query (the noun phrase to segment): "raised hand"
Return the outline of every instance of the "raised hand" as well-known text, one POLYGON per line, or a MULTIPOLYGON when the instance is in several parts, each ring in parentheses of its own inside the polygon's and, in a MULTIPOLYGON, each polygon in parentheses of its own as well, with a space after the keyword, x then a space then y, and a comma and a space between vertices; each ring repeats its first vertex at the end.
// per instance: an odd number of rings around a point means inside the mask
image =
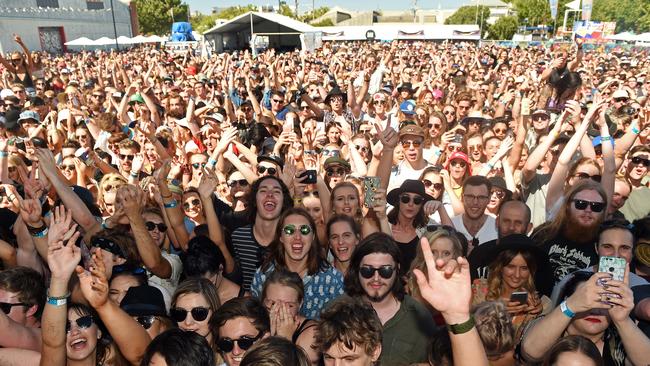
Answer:
POLYGON ((441 259, 436 260, 433 255, 429 244, 427 238, 421 238, 420 242, 427 268, 427 276, 421 270, 415 269, 414 272, 422 297, 432 306, 437 310, 441 312, 448 324, 457 324, 466 321, 469 315, 471 298, 472 294, 470 273, 468 260, 460 256, 457 260, 453 259, 446 263, 441 259))
POLYGON ((65 242, 61 240, 54 242, 48 243, 48 265, 53 278, 61 279, 67 281, 71 276, 75 268, 81 259, 81 249, 75 245, 76 241, 79 237, 80 233, 76 232, 65 242))
POLYGON ((216 175, 208 169, 204 168, 201 177, 198 188, 199 195, 204 198, 208 198, 212 196, 216 190, 218 185, 219 181, 216 175))
POLYGON ((21 199, 19 195, 14 197, 18 199, 20 211, 20 216, 23 221, 28 225, 33 226, 39 226, 42 220, 42 208, 39 200, 35 199, 21 199))
POLYGON ((131 219, 141 216, 146 200, 143 193, 139 187, 131 185, 123 185, 118 189, 117 196, 116 205, 118 200, 119 201, 123 209, 126 216, 131 219))
POLYGON ((48 232, 48 246, 60 241, 66 241, 73 235, 78 225, 72 221, 72 215, 70 210, 66 210, 62 204, 54 208, 52 212, 52 219, 50 220, 48 232))
POLYGON ((375 123, 375 127, 377 131, 379 140, 381 141, 384 148, 394 149, 397 145, 399 141, 398 133, 392 128, 388 127, 383 130, 379 123, 375 123))
POLYGON ((76 266, 75 270, 77 273, 79 278, 81 291, 88 302, 93 308, 97 309, 107 303, 109 291, 109 285, 103 260, 102 249, 96 248, 91 258, 89 271, 87 271, 81 266, 76 266))

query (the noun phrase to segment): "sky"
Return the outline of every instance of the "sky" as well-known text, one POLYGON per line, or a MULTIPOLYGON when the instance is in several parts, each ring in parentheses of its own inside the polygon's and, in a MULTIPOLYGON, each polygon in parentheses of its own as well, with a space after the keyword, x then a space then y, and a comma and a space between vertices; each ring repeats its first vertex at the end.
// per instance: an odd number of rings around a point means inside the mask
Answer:
MULTIPOLYGON (((316 8, 323 6, 333 7, 337 5, 351 10, 369 10, 384 9, 389 10, 410 9, 413 5, 413 0, 357 0, 353 1, 347 0, 313 0, 316 8)), ((192 12, 197 11, 204 13, 210 13, 212 7, 218 6, 223 7, 252 4, 257 5, 275 5, 276 1, 261 0, 183 0, 189 5, 192 12)), ((472 3, 477 4, 471 0, 418 0, 417 7, 423 9, 435 9, 439 8, 446 9, 456 8, 460 6, 472 3)), ((312 0, 299 1, 299 12, 303 12, 311 10, 312 4, 312 0)), ((286 0, 288 4, 293 7, 294 0, 286 0)))

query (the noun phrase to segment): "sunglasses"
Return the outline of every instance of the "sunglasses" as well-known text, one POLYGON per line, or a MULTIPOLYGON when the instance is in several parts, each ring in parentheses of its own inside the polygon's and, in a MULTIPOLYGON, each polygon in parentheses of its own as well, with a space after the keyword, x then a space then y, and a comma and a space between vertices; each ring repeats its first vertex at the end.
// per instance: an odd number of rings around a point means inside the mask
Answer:
POLYGON ((193 199, 193 200, 189 202, 185 202, 183 205, 183 206, 185 210, 189 210, 190 206, 190 202, 193 207, 199 206, 200 202, 200 200, 198 199, 193 199))
POLYGON ((493 130, 495 134, 505 134, 507 130, 508 129, 495 129, 493 130))
POLYGON ((319 196, 319 195, 318 191, 304 191, 303 193, 303 197, 307 197, 312 196, 318 198, 319 196))
POLYGON ((441 128, 441 124, 433 124, 431 123, 427 124, 427 126, 430 130, 432 127, 436 129, 440 129, 441 128))
POLYGON ((441 183, 434 183, 424 178, 423 183, 426 188, 433 186, 433 189, 438 190, 444 189, 443 188, 443 184, 441 183))
POLYGON ((456 112, 452 111, 443 111, 443 114, 448 115, 452 115, 456 112))
POLYGON ((132 161, 134 159, 135 155, 123 154, 119 154, 120 161, 121 160, 127 160, 132 161))
POLYGON ((642 164, 646 167, 650 167, 650 159, 646 159, 638 156, 631 158, 631 162, 636 165, 641 164, 642 164))
POLYGON ((275 168, 262 166, 258 166, 257 169, 258 174, 264 174, 267 170, 269 175, 276 175, 277 171, 277 169, 275 168))
MULTIPOLYGON (((75 320, 78 329, 82 330, 83 329, 87 329, 92 326, 93 322, 94 324, 93 318, 91 315, 87 315, 79 318, 75 320)), ((72 329, 72 325, 70 321, 68 321, 70 320, 66 321, 66 332, 70 332, 72 329)))
POLYGON ((159 232, 164 232, 168 229, 167 228, 166 224, 162 223, 156 223, 149 221, 148 220, 145 224, 146 227, 148 231, 152 231, 156 228, 157 228, 159 232))
POLYGON ((462 146, 453 145, 449 145, 447 148, 449 152, 460 151, 462 150, 462 146))
POLYGON ((284 100, 274 99, 270 99, 275 103, 282 103, 283 101, 284 100))
POLYGON ((438 230, 446 230, 453 234, 457 232, 455 228, 451 226, 447 225, 442 225, 430 224, 432 225, 427 225, 426 228, 427 232, 434 232, 438 230))
POLYGON ((356 145, 355 144, 355 148, 359 151, 364 153, 368 151, 368 148, 364 146, 356 145))
POLYGON ((75 165, 61 165, 61 170, 75 171, 74 170, 76 169, 75 165))
POLYGON ((423 203, 424 199, 423 197, 419 196, 402 195, 401 197, 400 195, 400 201, 405 204, 409 204, 412 201, 415 205, 419 205, 423 203))
POLYGON ((75 137, 79 140, 84 139, 84 140, 88 138, 88 135, 76 135, 75 137))
POLYGON ((229 338, 219 338, 216 343, 216 344, 220 351, 227 353, 231 352, 234 349, 235 341, 240 349, 245 351, 252 347, 257 340, 261 338, 261 331, 257 336, 253 337, 243 336, 239 338, 234 340, 229 338))
POLYGON ((594 175, 593 176, 583 172, 578 172, 580 173, 577 173, 573 176, 581 180, 588 179, 590 179, 596 182, 601 182, 601 175, 598 174, 594 175))
POLYGON ((380 276, 385 279, 390 279, 393 275, 395 268, 390 265, 385 265, 378 268, 367 266, 361 266, 359 269, 359 273, 363 278, 368 279, 374 277, 375 272, 378 272, 380 276))
POLYGON ((481 151, 482 149, 482 145, 468 145, 468 150, 472 151, 476 150, 477 151, 481 151))
MULTIPOLYGON (((296 231, 296 226, 292 224, 288 224, 282 229, 284 234, 289 236, 294 234, 296 231)), ((301 235, 305 236, 309 235, 312 231, 311 227, 308 225, 300 225, 299 229, 301 234, 301 235)))
POLYGON ((491 191, 490 195, 497 195, 495 196, 499 199, 503 199, 505 196, 505 192, 501 190, 495 190, 491 191))
POLYGON ((238 185, 242 187, 244 187, 248 186, 248 181, 245 179, 241 179, 239 180, 232 180, 227 183, 228 187, 232 188, 233 187, 236 185, 238 185))
POLYGON ((8 172, 11 173, 13 173, 17 171, 17 167, 13 166, 9 166, 8 168, 8 172))
POLYGON ((538 116, 533 116, 532 119, 534 121, 546 121, 550 119, 549 117, 541 115, 536 115, 538 116))
POLYGON ((146 330, 150 329, 156 319, 156 317, 152 315, 153 316, 138 316, 135 320, 146 330))
POLYGON ((377 100, 372 103, 375 105, 382 105, 387 104, 387 102, 382 100, 377 100))
POLYGON ((345 170, 341 168, 337 169, 327 169, 326 171, 326 175, 329 176, 341 176, 345 174, 345 170))
POLYGON ((207 164, 208 163, 195 163, 191 164, 194 169, 197 170, 200 168, 205 168, 207 164))
POLYGON ((24 303, 12 303, 0 302, 0 307, 5 314, 9 314, 11 311, 12 307, 17 306, 22 306, 27 307, 31 305, 24 303))
POLYGON ((311 109, 310 108, 309 106, 301 106, 300 109, 304 111, 307 110, 311 109))
POLYGON ((403 140, 405 141, 401 141, 401 144, 404 149, 408 148, 411 146, 418 148, 421 146, 422 142, 421 140, 403 140))
POLYGON ((199 322, 207 319, 210 309, 205 307, 195 307, 189 311, 185 309, 181 308, 174 308, 170 309, 170 318, 178 323, 185 321, 188 313, 191 313, 191 315, 194 320, 199 322))
POLYGON ((466 168, 467 164, 465 161, 459 160, 455 160, 451 162, 450 161, 450 165, 454 167, 466 168))
POLYGON ((620 98, 613 98, 614 102, 627 102, 629 99, 630 98, 622 97, 620 98))
POLYGON ((588 205, 591 209, 591 211, 597 213, 602 212, 606 205, 602 202, 594 202, 585 200, 577 199, 573 199, 574 207, 578 210, 585 210, 588 205))

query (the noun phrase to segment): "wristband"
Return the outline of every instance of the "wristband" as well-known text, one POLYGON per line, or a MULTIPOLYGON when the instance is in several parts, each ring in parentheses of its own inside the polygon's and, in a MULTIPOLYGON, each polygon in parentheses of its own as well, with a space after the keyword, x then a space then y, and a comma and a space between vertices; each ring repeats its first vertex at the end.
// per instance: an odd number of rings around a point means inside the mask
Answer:
POLYGON ((466 321, 462 323, 456 324, 448 324, 447 327, 449 331, 453 334, 457 335, 466 333, 473 329, 475 325, 475 321, 473 316, 470 315, 469 319, 466 321))
POLYGON ((26 225, 30 234, 34 235, 34 234, 42 232, 47 226, 44 224, 42 224, 42 225, 38 227, 34 227, 29 225, 26 225))
POLYGON ((46 234, 47 236, 48 231, 48 227, 45 227, 42 231, 35 233, 30 233, 32 237, 39 238, 45 237, 46 234))
POLYGON ((488 168, 493 169, 494 167, 494 165, 490 163, 487 163, 488 168))
POLYGON ((612 140, 611 136, 601 136, 601 141, 610 141, 612 140))
POLYGON ((569 308, 566 301, 564 301, 560 304, 560 308, 563 314, 570 318, 573 318, 575 315, 575 313, 571 310, 569 308))
POLYGON ((6 151, 0 151, 0 158, 3 157, 8 157, 8 152, 6 151))
POLYGON ((49 292, 49 288, 47 291, 47 298, 50 299, 58 300, 67 299, 69 296, 70 298, 71 293, 69 291, 66 295, 62 296, 50 296, 49 292))
POLYGON ((56 299, 48 297, 47 298, 47 304, 55 306, 62 306, 67 304, 67 298, 60 299, 56 299))
POLYGON ((177 207, 177 201, 175 200, 173 200, 168 203, 164 203, 164 208, 173 208, 177 207))
POLYGON ((632 125, 634 126, 631 126, 631 129, 634 134, 638 135, 640 132, 640 131, 636 125, 632 125))
POLYGON ((139 173, 132 172, 131 171, 130 176, 134 178, 138 178, 139 177, 139 173))
POLYGON ((436 150, 434 153, 435 156, 438 157, 442 154, 442 150, 436 150))
POLYGON ((208 161, 208 165, 212 167, 214 167, 217 163, 217 161, 211 158, 209 158, 208 161))

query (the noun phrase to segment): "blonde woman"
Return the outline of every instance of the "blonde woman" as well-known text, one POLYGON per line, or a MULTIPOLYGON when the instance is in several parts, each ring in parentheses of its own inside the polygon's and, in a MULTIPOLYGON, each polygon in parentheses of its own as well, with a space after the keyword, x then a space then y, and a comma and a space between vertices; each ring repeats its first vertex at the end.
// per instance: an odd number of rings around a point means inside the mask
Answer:
POLYGON ((97 197, 99 206, 103 213, 104 217, 112 216, 115 212, 115 202, 117 189, 122 186, 128 184, 127 180, 122 175, 115 173, 110 173, 105 175, 104 175, 99 183, 98 197, 97 197))

